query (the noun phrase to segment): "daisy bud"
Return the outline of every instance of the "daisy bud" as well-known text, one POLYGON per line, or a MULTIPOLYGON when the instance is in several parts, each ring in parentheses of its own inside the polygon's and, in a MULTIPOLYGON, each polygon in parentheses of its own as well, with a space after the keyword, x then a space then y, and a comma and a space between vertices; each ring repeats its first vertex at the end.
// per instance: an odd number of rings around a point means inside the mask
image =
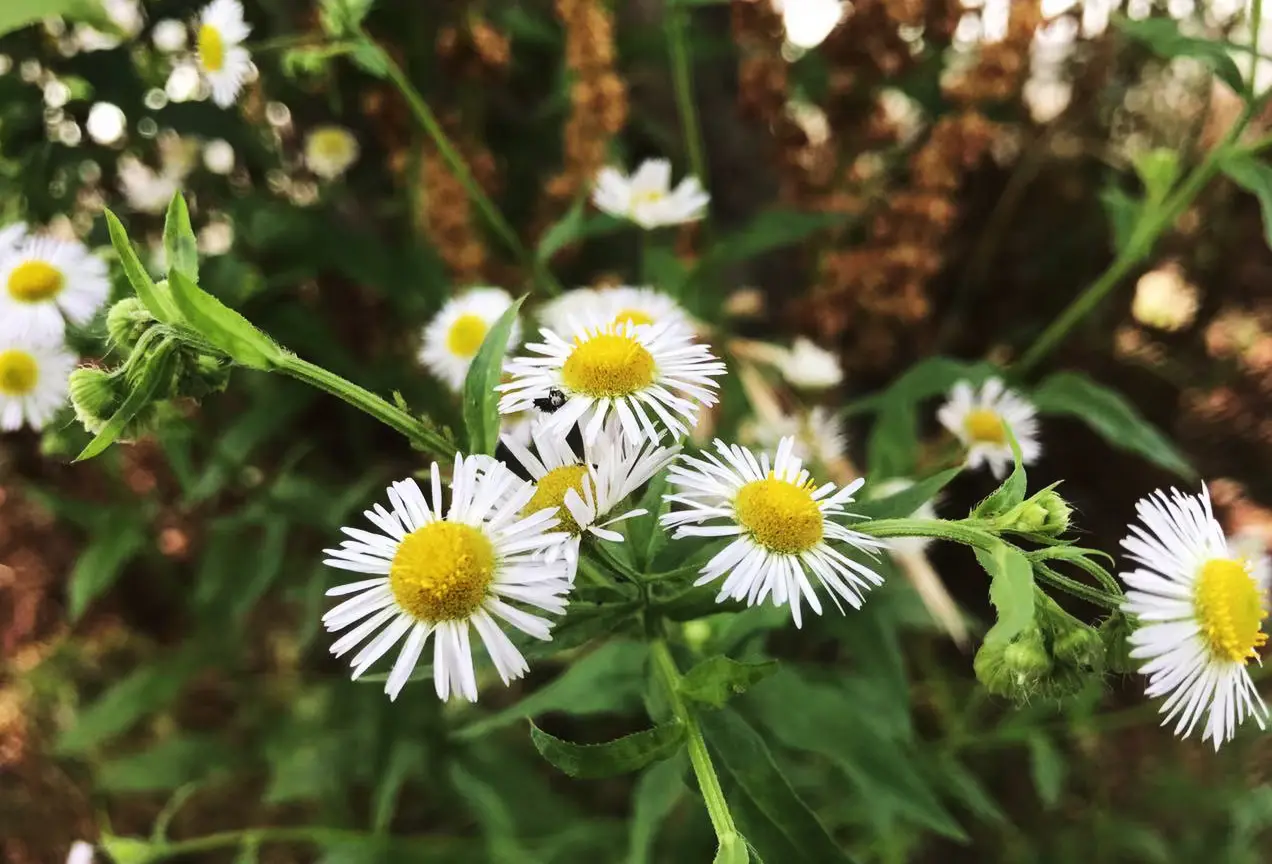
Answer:
POLYGON ((1053 537, 1061 536, 1068 529, 1072 512, 1066 501, 1053 489, 1049 488, 1043 490, 1003 515, 996 521, 999 530, 1025 534, 1031 534, 1053 537))
POLYGON ((1052 668, 1052 660, 1047 651, 1041 632, 1035 627, 1031 627, 1006 645, 999 643, 986 643, 978 650, 974 662, 974 668, 977 679, 992 693, 1019 702, 1026 702, 1039 691, 1041 685, 1052 668))
POLYGON ((130 352, 136 345, 141 336, 156 320, 137 297, 127 297, 114 304, 107 313, 106 325, 111 343, 126 352, 130 352))
MULTIPOLYGON (((125 376, 120 370, 109 372, 94 367, 82 367, 71 372, 68 381, 70 399, 78 420, 90 434, 97 435, 120 407, 131 391, 125 376)), ((138 438, 152 427, 155 416, 155 407, 149 404, 128 423, 118 438, 125 440, 138 438)))
POLYGON ((1105 653, 1105 666, 1109 671, 1121 674, 1136 672, 1137 666, 1130 656, 1131 646, 1130 637, 1133 631, 1130 620, 1122 612, 1115 612, 1102 622, 1099 628, 1099 634, 1103 644, 1105 653))
POLYGON ((1053 657, 1057 663, 1084 670, 1094 670, 1103 667, 1105 650, 1099 634, 1096 630, 1086 625, 1079 624, 1056 637, 1053 646, 1053 657))
POLYGON ((192 398, 197 400, 214 393, 223 391, 228 384, 232 362, 222 357, 205 354, 183 345, 178 354, 178 362, 174 379, 172 396, 192 398))

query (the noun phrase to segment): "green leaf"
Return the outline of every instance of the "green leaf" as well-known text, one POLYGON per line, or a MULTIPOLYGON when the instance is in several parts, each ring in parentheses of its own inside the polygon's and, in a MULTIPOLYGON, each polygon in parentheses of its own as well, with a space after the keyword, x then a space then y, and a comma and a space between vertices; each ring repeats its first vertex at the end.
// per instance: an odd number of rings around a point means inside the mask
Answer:
POLYGON ((1265 242, 1272 248, 1272 167, 1262 162, 1255 156, 1247 152, 1229 151, 1223 155, 1220 161, 1220 167, 1224 174, 1240 187, 1256 196, 1259 204, 1263 222, 1265 242))
POLYGON ((1061 372, 1048 377, 1031 395, 1039 413, 1071 416, 1085 423, 1113 446, 1138 454, 1154 464, 1189 479, 1197 476, 1182 454, 1164 434, 1149 422, 1121 395, 1079 373, 1061 372))
POLYGON ((163 231, 163 242, 169 273, 174 270, 179 270, 191 280, 197 283, 198 277, 198 257, 197 240, 192 228, 186 203, 181 193, 177 192, 173 197, 168 208, 163 231))
POLYGON ((721 837, 717 852, 712 864, 748 864, 750 856, 745 838, 736 833, 730 833, 721 837))
POLYGON ((99 3, 94 0, 5 0, 0 6, 0 36, 48 17, 65 16, 74 18, 80 17, 96 21, 103 17, 99 3))
POLYGON ((499 385, 508 342, 525 296, 521 296, 510 305, 487 333, 468 371, 464 385, 463 416, 468 435, 469 453, 493 455, 498 444, 499 422, 497 385, 499 385))
POLYGON ((163 859, 162 848, 159 844, 153 844, 139 838, 113 836, 108 834, 103 834, 99 842, 113 864, 149 864, 153 861, 159 861, 163 859))
MULTIPOLYGON (((891 495, 875 499, 868 498, 852 503, 852 514, 868 519, 886 519, 910 517, 924 504, 932 500, 950 482, 961 473, 963 467, 959 466, 938 473, 915 483, 891 495)), ((869 492, 870 486, 864 488, 869 492)))
POLYGON ((531 739, 536 749, 550 764, 572 777, 583 779, 594 779, 619 775, 636 771, 667 758, 679 751, 685 740, 685 727, 677 720, 600 744, 582 745, 556 738, 530 723, 531 739))
POLYGON ((78 620, 92 602, 115 583, 123 567, 145 546, 146 532, 135 511, 124 508, 106 512, 103 523, 95 529, 87 546, 80 554, 68 579, 68 613, 72 621, 78 620))
POLYGON ((659 526, 659 520, 668 507, 663 497, 667 490, 667 471, 663 470, 651 479, 637 506, 647 511, 646 515, 630 520, 627 532, 627 540, 631 547, 637 565, 642 568, 642 572, 649 572, 659 551, 666 545, 668 532, 659 526))
POLYGON ((1144 44, 1160 57, 1167 59, 1178 57, 1193 57, 1204 63, 1237 94, 1243 94, 1245 89, 1240 70, 1235 61, 1221 44, 1213 41, 1185 36, 1180 32, 1178 22, 1169 17, 1152 17, 1136 21, 1119 15, 1115 20, 1118 29, 1130 38, 1144 44))
POLYGON ((1143 202, 1133 197, 1115 184, 1105 187, 1098 195, 1105 210, 1112 230, 1114 251, 1121 252, 1128 247, 1141 218, 1144 207, 1143 202))
POLYGON ((205 658, 192 649, 186 649, 153 664, 141 668, 111 687, 95 702, 79 713, 74 724, 59 737, 56 749, 60 754, 77 754, 85 752, 130 727, 142 716, 155 710, 172 700, 184 685, 187 679, 201 667, 205 658))
POLYGON ((1014 458, 1013 470, 997 489, 977 505, 972 512, 972 516, 978 518, 992 517, 1006 512, 1024 501, 1027 489, 1027 476, 1023 465, 1021 449, 1014 433, 1007 424, 1003 423, 1003 429, 1013 452, 1014 458))
POLYGON ((389 63, 383 52, 378 46, 365 42, 359 42, 353 49, 351 56, 355 64, 364 71, 373 76, 381 78, 387 77, 389 70, 389 63))
POLYGON ((1133 158, 1134 167, 1144 186, 1146 200, 1149 206, 1154 206, 1161 204, 1172 190, 1180 175, 1179 155, 1177 151, 1165 148, 1155 148, 1133 158))
POLYGON ((135 384, 133 389, 112 417, 73 461, 79 462, 92 458, 101 453, 122 434, 128 423, 153 401, 161 386, 171 381, 172 368, 176 358, 176 348, 172 342, 163 342, 148 357, 140 378, 135 384))
POLYGON ((730 804, 737 800, 760 824, 754 829, 743 826, 748 837, 768 860, 789 864, 796 864, 795 860, 784 856, 781 850, 790 849, 809 864, 843 864, 850 861, 814 813, 795 791, 774 760, 763 738, 737 712, 728 707, 701 717, 707 741, 716 759, 730 804), (772 836, 780 843, 777 854, 764 848, 761 832, 772 836))
POLYGON ((986 644, 998 642, 1005 643, 1031 625, 1034 618, 1034 582, 1031 565, 1022 552, 999 541, 992 555, 982 550, 975 550, 976 558, 991 577, 989 597, 997 612, 997 622, 986 634, 984 640, 986 644))
POLYGON ((801 242, 817 232, 843 224, 848 218, 843 214, 771 210, 759 213, 748 225, 720 240, 703 256, 694 274, 727 264, 745 260, 775 249, 801 242))
POLYGON ((960 763, 954 755, 946 754, 939 757, 934 767, 933 773, 950 797, 969 811, 987 821, 995 823, 1004 823, 1008 821, 1006 816, 996 802, 986 790, 976 774, 960 763))
POLYGON ((632 796, 633 809, 630 821, 630 837, 627 864, 650 864, 654 861, 653 849, 658 829, 685 791, 682 775, 684 769, 683 760, 674 758, 658 762, 643 773, 637 782, 632 796))
POLYGON ((559 251, 572 243, 591 237, 612 233, 628 224, 625 220, 606 214, 587 214, 585 199, 579 198, 559 221, 555 223, 543 234, 536 251, 537 260, 547 262, 559 251))
POLYGON ((199 287, 185 274, 179 270, 170 270, 168 280, 173 299, 187 325, 205 339, 214 347, 228 355, 235 363, 267 372, 276 368, 282 363, 283 352, 274 342, 239 313, 199 287))
POLYGON ((201 780, 216 772, 225 770, 232 761, 235 752, 227 745, 208 736, 193 735, 173 738, 140 753, 108 761, 99 767, 95 780, 100 788, 113 792, 148 792, 172 790, 186 783, 201 780))
POLYGON ((718 655, 702 661, 692 668, 683 678, 679 687, 681 694, 685 697, 718 709, 724 706, 729 699, 745 692, 753 685, 775 673, 779 665, 777 661, 747 663, 735 661, 727 657, 718 655))
POLYGON ((1044 807, 1049 810, 1054 808, 1059 801, 1063 790, 1065 767, 1063 758, 1056 748, 1046 736, 1039 733, 1030 736, 1028 740, 1031 771, 1035 788, 1044 807))
POLYGON ((572 662, 564 674, 511 707, 460 729, 454 736, 462 740, 471 740, 521 719, 560 710, 577 716, 616 711, 638 698, 643 689, 646 651, 639 643, 619 640, 606 643, 583 658, 572 662))
POLYGON ((172 325, 182 323, 181 315, 166 286, 162 289, 152 281, 139 259, 123 226, 111 210, 106 209, 105 214, 112 245, 123 266, 127 278, 145 307, 160 322, 172 325))

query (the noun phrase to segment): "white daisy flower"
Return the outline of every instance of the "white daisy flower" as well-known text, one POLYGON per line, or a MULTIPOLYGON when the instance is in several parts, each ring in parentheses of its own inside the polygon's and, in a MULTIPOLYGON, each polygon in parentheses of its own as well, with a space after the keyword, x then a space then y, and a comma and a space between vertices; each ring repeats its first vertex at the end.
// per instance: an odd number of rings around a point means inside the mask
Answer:
POLYGON ((584 446, 583 456, 576 454, 565 438, 540 419, 532 433, 533 450, 506 436, 502 441, 534 480, 536 492, 525 509, 530 512, 545 508, 558 508, 559 528, 570 536, 561 548, 571 562, 577 561, 580 543, 585 532, 612 542, 623 542, 623 535, 607 526, 647 513, 641 507, 600 522, 619 504, 671 463, 680 451, 680 446, 662 447, 655 442, 643 441, 634 444, 626 439, 617 420, 612 417, 595 442, 584 446))
POLYGON ((834 548, 836 544, 867 552, 884 544, 851 530, 834 520, 848 515, 843 508, 865 481, 859 479, 837 491, 833 482, 816 487, 802 461, 793 455, 794 439, 785 437, 779 444, 771 465, 767 452, 756 457, 748 448, 714 441, 721 458, 705 450, 700 458, 685 456, 669 470, 668 479, 680 491, 664 498, 685 507, 662 516, 661 525, 675 528, 674 536, 737 537, 702 568, 696 585, 709 583, 728 573, 717 600, 733 598, 755 606, 771 594, 776 607, 790 603, 796 627, 802 626, 801 596, 819 616, 823 610, 807 574, 811 573, 821 583, 842 613, 841 597, 856 609, 864 603, 864 593, 884 581, 876 572, 834 548), (725 519, 724 524, 700 525, 715 519, 725 519))
POLYGON ((117 165, 118 184, 122 193, 132 209, 139 212, 155 215, 164 213, 181 185, 181 177, 166 171, 157 172, 135 157, 127 156, 120 159, 117 165))
POLYGON ((822 390, 837 386, 843 381, 843 372, 836 355, 820 347, 805 337, 799 337, 794 342, 791 348, 778 357, 778 369, 786 380, 795 387, 808 390, 822 390))
MULTIPOLYGON (((423 343, 418 355, 421 362, 436 376, 457 392, 462 389, 470 365, 484 341, 488 331, 513 302, 511 296, 502 289, 490 287, 476 287, 449 300, 424 330, 423 343)), ((512 348, 520 338, 519 324, 514 324, 507 346, 512 348)))
POLYGON ((545 561, 544 552, 564 539, 561 533, 547 533, 558 521, 553 510, 545 509, 526 516, 521 515, 534 494, 534 487, 491 458, 456 455, 449 509, 443 510, 439 466, 432 463, 431 496, 426 496, 412 478, 394 483, 387 491, 391 510, 378 504, 363 513, 379 532, 343 527, 348 538, 338 548, 325 550, 327 565, 373 577, 330 589, 328 596, 355 595, 328 611, 322 618, 329 633, 350 629, 330 647, 336 657, 362 645, 351 661, 354 680, 405 637, 405 641, 386 682, 385 692, 395 700, 410 676, 430 635, 434 636, 433 674, 437 695, 444 701, 454 694, 475 702, 477 695, 469 628, 475 629, 505 685, 528 671, 526 660, 498 624, 500 620, 537 639, 550 640, 550 620, 517 607, 513 602, 555 615, 563 614, 572 579, 567 561, 545 561))
POLYGON ((335 125, 318 126, 309 132, 305 141, 305 165, 311 172, 325 179, 333 179, 341 175, 358 159, 360 151, 358 141, 348 129, 335 125))
POLYGON ((198 65, 211 90, 213 102, 225 109, 234 103, 251 70, 250 53, 240 45, 250 33, 251 28, 245 21, 242 3, 237 0, 213 0, 200 12, 196 39, 198 65))
POLYGON ((937 416, 942 425, 961 440, 967 449, 966 465, 973 470, 985 462, 997 479, 1004 477, 1015 461, 1003 424, 1008 426, 1017 439, 1025 465, 1034 462, 1041 452, 1034 406, 1020 395, 1005 387, 1001 379, 991 378, 984 383, 978 394, 967 381, 959 381, 951 391, 948 400, 939 410, 937 416))
POLYGON ((28 236, 6 253, 0 252, 0 319, 6 329, 30 329, 44 335, 60 337, 65 329, 64 317, 78 326, 88 323, 106 301, 110 288, 106 264, 79 241, 66 241, 44 236, 28 236))
POLYGON ((570 334, 573 322, 586 321, 608 322, 620 325, 629 321, 638 326, 660 323, 675 322, 687 325, 692 324, 689 315, 673 298, 648 286, 620 286, 609 288, 583 288, 566 292, 543 305, 538 311, 539 320, 548 328, 560 334, 570 334))
POLYGON ((635 444, 643 437, 654 442, 660 438, 659 424, 677 438, 696 425, 699 404, 715 404, 716 377, 725 374, 725 367, 682 326, 668 323, 637 327, 629 321, 623 324, 581 324, 571 329, 577 334, 568 342, 549 329, 541 330, 545 342, 526 345, 528 351, 543 356, 514 358, 504 366, 512 381, 501 385, 500 413, 523 411, 551 394, 565 398, 560 408, 544 419, 548 427, 563 436, 578 422, 587 443, 595 441, 612 407, 617 414, 627 438, 635 444))
POLYGON ((710 197, 702 188, 698 178, 691 176, 686 178, 673 190, 671 186, 671 164, 665 159, 647 159, 629 178, 613 167, 602 168, 597 174, 592 200, 597 208, 614 216, 631 220, 646 229, 697 221, 704 217, 710 197))
POLYGON ((0 228, 0 257, 14 250, 27 236, 27 225, 21 221, 0 228))
POLYGON ((1250 715, 1264 729, 1267 710, 1246 668, 1268 639, 1261 626, 1266 616, 1266 569, 1261 573, 1233 552, 1214 516, 1207 488, 1198 495, 1186 495, 1172 488, 1170 496, 1160 491, 1137 502, 1136 511, 1142 525, 1132 524, 1122 545, 1139 568, 1119 574, 1129 589, 1122 610, 1139 621, 1130 637, 1132 657, 1146 662, 1139 670, 1149 678, 1146 694, 1150 697, 1166 696, 1163 725, 1178 717, 1174 734, 1187 738, 1205 715, 1202 738, 1212 740, 1216 749, 1235 735, 1236 728, 1250 715))
POLYGON ((15 431, 25 424, 36 430, 40 430, 67 401, 68 377, 78 362, 77 357, 66 349, 59 338, 32 330, 12 332, 0 339, 0 431, 15 431))
POLYGON ((847 438, 835 413, 822 406, 816 406, 807 412, 797 415, 781 415, 775 419, 757 420, 745 424, 743 430, 744 436, 766 449, 774 449, 783 438, 791 437, 794 441, 792 454, 806 461, 812 460, 824 467, 846 457, 847 438))
POLYGON ((775 0, 774 7, 781 13, 788 43, 798 49, 805 50, 814 48, 821 44, 839 24, 845 15, 845 4, 839 0, 775 0))

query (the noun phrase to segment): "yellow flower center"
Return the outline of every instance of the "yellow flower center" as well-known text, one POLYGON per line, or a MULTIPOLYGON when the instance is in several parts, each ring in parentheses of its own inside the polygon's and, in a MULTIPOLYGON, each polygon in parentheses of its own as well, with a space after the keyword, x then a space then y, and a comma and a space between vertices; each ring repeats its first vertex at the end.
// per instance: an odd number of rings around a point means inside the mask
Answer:
POLYGON ((633 210, 640 206, 655 204, 661 201, 666 197, 666 193, 657 189, 641 189, 632 191, 630 202, 633 210))
POLYGON ((629 321, 633 326, 650 325, 655 323, 654 318, 644 311, 637 309, 623 309, 615 317, 613 323, 617 328, 624 328, 629 321))
POLYGON ((0 392, 7 396, 22 396, 32 391, 37 384, 39 373, 37 361, 29 353, 15 349, 0 351, 0 392))
POLYGON ((566 360, 562 369, 562 381, 569 390, 596 398, 610 398, 630 395, 652 384, 655 377, 655 361, 649 351, 633 337, 606 331, 585 341, 577 339, 573 350, 566 360))
POLYGON ((314 131, 311 137, 311 144, 316 154, 331 161, 342 161, 347 158, 352 148, 351 137, 347 131, 339 128, 328 127, 314 131))
POLYGON ((824 526, 823 517, 817 502, 812 499, 812 486, 801 486, 770 476, 766 479, 749 482, 739 490, 734 505, 739 523, 748 531, 756 542, 770 551, 783 554, 794 554, 804 552, 816 545, 823 538, 824 526))
POLYGON ((465 620, 478 610, 486 597, 495 569, 495 550, 489 539, 476 527, 445 521, 434 521, 410 533, 402 540, 390 566, 390 587, 399 606, 418 620, 428 622, 465 620))
POLYGON ((225 60, 225 43, 220 31, 214 26, 204 23, 199 29, 197 37, 198 56, 205 69, 210 72, 218 72, 223 68, 225 60))
POLYGON ((1006 435, 1001 417, 994 411, 987 409, 974 409, 968 413, 964 421, 964 427, 970 439, 975 443, 985 443, 1001 445, 1006 443, 1006 435))
POLYGON ((27 303, 38 303, 48 301, 60 293, 64 285, 64 276, 59 269, 41 260, 29 260, 17 265, 10 274, 7 287, 10 295, 17 301, 27 303))
POLYGON ((1213 559, 1203 565, 1195 587, 1195 604, 1203 635, 1213 655, 1234 662, 1243 662, 1257 656, 1256 649, 1265 644, 1268 636, 1261 631, 1261 622, 1268 616, 1257 584, 1241 560, 1213 559))
POLYGON ((475 355, 482 345, 488 329, 487 323, 481 316, 471 313, 467 313, 458 317, 451 326, 447 335, 447 347, 453 354, 463 357, 471 357, 475 355))
POLYGON ((582 465, 568 465, 553 469, 537 481, 534 494, 524 509, 522 514, 529 515, 546 508, 555 507, 559 508, 557 514, 560 523, 555 530, 565 531, 573 535, 580 534, 582 530, 564 505, 564 499, 568 491, 574 489, 582 498, 584 478, 588 475, 587 467, 582 465))

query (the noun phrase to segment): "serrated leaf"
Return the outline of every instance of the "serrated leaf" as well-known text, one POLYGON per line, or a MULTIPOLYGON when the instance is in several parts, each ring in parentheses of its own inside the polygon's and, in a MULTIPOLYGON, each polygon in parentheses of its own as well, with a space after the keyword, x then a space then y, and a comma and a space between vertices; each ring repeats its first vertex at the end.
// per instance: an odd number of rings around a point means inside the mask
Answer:
POLYGON ((524 299, 524 294, 510 305, 486 334, 482 344, 472 362, 466 376, 463 394, 463 415, 469 442, 469 454, 494 454, 498 443, 499 423, 498 401, 499 395, 496 389, 499 384, 509 339, 524 299))
POLYGON ((788 864, 797 864, 796 860, 783 857, 783 851, 766 851, 759 833, 767 828, 781 844, 780 850, 791 849, 799 856, 798 860, 812 864, 846 864, 851 860, 838 845, 815 814, 795 791, 773 758, 763 738, 736 712, 727 708, 701 717, 707 742, 716 760, 731 805, 739 798, 743 810, 762 822, 755 831, 743 824, 748 837, 767 859, 788 864))
POLYGON ((1128 37, 1145 45, 1161 58, 1190 57, 1198 59, 1211 68, 1213 72, 1239 95, 1244 93, 1244 85, 1239 67, 1222 44, 1209 40, 1186 36, 1180 32, 1179 23, 1171 17, 1151 17, 1136 21, 1119 15, 1115 20, 1117 28, 1128 37))
POLYGON ((717 655, 706 659, 696 665, 682 678, 679 688, 682 695, 689 699, 720 709, 734 696, 742 694, 752 686, 775 673, 779 666, 777 661, 747 663, 735 661, 727 657, 717 655))
POLYGON ((978 561, 991 577, 989 597, 997 613, 997 622, 986 634, 984 640, 986 644, 1007 642, 1032 624, 1034 617, 1034 582, 1031 565, 1022 552, 999 541, 992 554, 978 549, 975 553, 978 561))
POLYGON ((1031 771, 1035 788, 1044 808, 1050 810, 1059 802, 1063 787, 1065 769, 1063 758, 1052 743, 1046 736, 1039 733, 1030 736, 1028 740, 1031 771))
POLYGON ((559 251, 569 245, 585 238, 613 233, 628 224, 626 221, 604 213, 587 214, 585 199, 579 198, 561 219, 550 227, 542 236, 536 250, 536 258, 542 262, 547 262, 559 251))
POLYGON ((155 285, 139 259, 122 224, 111 210, 106 209, 104 213, 113 248, 118 256, 130 283, 145 307, 158 321, 172 325, 181 323, 182 317, 168 290, 155 285))
POLYGON ((68 613, 72 621, 77 620, 94 600, 113 585, 123 568, 145 544, 147 533, 134 510, 126 509, 108 511, 102 524, 96 527, 88 544, 80 554, 68 580, 68 613))
POLYGON ((1223 155, 1220 161, 1220 167, 1224 174, 1240 187, 1255 196, 1259 204, 1263 222, 1265 243, 1272 249, 1272 167, 1262 162, 1255 156, 1247 152, 1229 151, 1223 155))
POLYGON ((170 270, 168 283, 175 303, 187 325, 215 347, 227 355, 237 364, 265 371, 276 369, 282 362, 283 352, 272 340, 239 313, 202 289, 180 270, 170 270))
MULTIPOLYGON (((880 498, 866 498, 852 503, 851 508, 854 515, 867 519, 886 519, 910 517, 924 504, 936 497, 944 487, 962 472, 962 465, 938 473, 922 480, 918 481, 896 493, 880 498)), ((864 491, 869 492, 871 487, 867 485, 864 491)))
POLYGON ((163 243, 169 271, 179 270, 194 282, 198 282, 198 257, 197 240, 193 231, 186 203, 181 193, 177 192, 173 197, 167 211, 163 232, 163 243))
POLYGON ((594 779, 630 773, 667 758, 679 751, 685 741, 685 728, 678 720, 602 743, 585 745, 569 742, 551 735, 530 722, 531 739, 536 749, 550 764, 572 777, 582 779, 594 779))
POLYGON ((1165 435, 1142 416, 1134 406, 1118 393, 1093 381, 1081 373, 1061 372, 1048 377, 1032 394, 1032 399, 1038 411, 1044 414, 1071 416, 1085 423, 1113 446, 1135 453, 1164 468, 1189 479, 1197 476, 1186 459, 1165 435))

